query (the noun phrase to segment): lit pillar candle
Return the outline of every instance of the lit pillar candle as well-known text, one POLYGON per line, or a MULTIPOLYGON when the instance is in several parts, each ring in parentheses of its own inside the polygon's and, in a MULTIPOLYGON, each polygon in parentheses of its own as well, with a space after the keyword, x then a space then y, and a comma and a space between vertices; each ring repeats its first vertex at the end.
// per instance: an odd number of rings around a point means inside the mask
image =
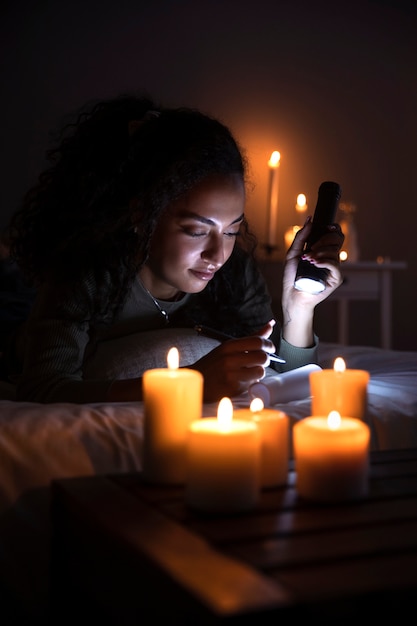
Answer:
POLYGON ((156 368, 145 371, 143 377, 144 423, 143 452, 143 474, 146 479, 153 482, 184 484, 186 475, 186 444, 189 424, 202 416, 203 387, 203 377, 201 373, 195 370, 184 368, 179 369, 179 356, 177 348, 172 348, 168 354, 167 360, 168 368, 156 368))
POLYGON ((270 172, 269 177, 268 200, 268 220, 267 245, 272 248, 276 246, 277 224, 278 207, 279 187, 279 177, 280 155, 279 151, 274 151, 269 159, 268 164, 270 172))
POLYGON ((259 398, 254 398, 251 402, 249 409, 239 409, 234 412, 235 418, 240 419, 251 420, 258 426, 261 442, 260 473, 260 481, 261 487, 272 487, 287 484, 288 474, 289 448, 289 419, 287 415, 281 411, 270 409, 265 409, 263 401, 259 398))
POLYGON ((353 369, 347 369, 344 361, 340 356, 335 360, 333 369, 325 369, 310 373, 311 407, 312 415, 328 415, 330 411, 335 410, 344 415, 361 419, 365 418, 367 403, 367 388, 370 376, 368 371, 353 369))
POLYGON ((311 416, 303 419, 295 424, 293 428, 293 440, 296 477, 296 487, 299 495, 307 499, 319 501, 337 501, 357 499, 366 496, 368 489, 370 431, 367 425, 360 420, 348 417, 341 417, 337 411, 332 411, 326 416, 311 416))
POLYGON ((223 398, 218 405, 217 418, 203 418, 192 423, 189 428, 187 451, 187 478, 185 494, 186 502, 189 506, 202 511, 227 513, 248 510, 254 507, 258 500, 260 487, 259 482, 260 440, 258 428, 254 422, 233 419, 233 407, 229 398, 223 398))

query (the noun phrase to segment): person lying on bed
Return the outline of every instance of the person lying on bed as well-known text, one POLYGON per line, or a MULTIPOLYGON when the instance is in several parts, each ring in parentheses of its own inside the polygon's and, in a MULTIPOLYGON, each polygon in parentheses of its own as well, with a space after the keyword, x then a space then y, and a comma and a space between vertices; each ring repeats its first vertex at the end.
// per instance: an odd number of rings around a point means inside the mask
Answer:
POLYGON ((310 219, 297 234, 286 256, 282 297, 282 325, 274 322, 268 290, 254 260, 255 238, 250 232, 245 216, 246 161, 238 144, 225 124, 195 109, 158 107, 149 97, 123 96, 82 109, 75 123, 64 126, 55 148, 46 153, 51 163, 10 221, 11 251, 22 270, 37 288, 36 301, 14 344, 14 370, 17 375, 17 399, 26 401, 91 403, 141 400, 140 377, 122 380, 87 379, 84 375, 85 364, 97 344, 109 338, 121 337, 168 327, 191 327, 199 323, 236 337, 219 345, 190 366, 204 374, 204 401, 215 401, 225 395, 235 397, 264 375, 270 363, 269 354, 278 349, 287 370, 316 361, 317 341, 313 331, 314 308, 340 285, 339 252, 344 237, 338 225, 331 225, 309 255, 314 263, 329 270, 327 289, 319 295, 305 294, 293 288, 296 267, 311 228, 310 219))

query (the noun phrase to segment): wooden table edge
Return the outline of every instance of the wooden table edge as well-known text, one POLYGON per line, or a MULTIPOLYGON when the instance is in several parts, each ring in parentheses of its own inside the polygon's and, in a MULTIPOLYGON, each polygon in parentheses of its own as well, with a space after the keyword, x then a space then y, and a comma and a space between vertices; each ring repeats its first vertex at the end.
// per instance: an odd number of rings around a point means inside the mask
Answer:
POLYGON ((202 538, 120 487, 107 476, 72 478, 52 481, 53 501, 65 501, 66 510, 77 515, 88 514, 91 523, 97 523, 106 534, 143 555, 199 600, 205 608, 215 615, 223 617, 230 615, 254 613, 293 606, 295 600, 281 585, 239 561, 222 554, 202 538))

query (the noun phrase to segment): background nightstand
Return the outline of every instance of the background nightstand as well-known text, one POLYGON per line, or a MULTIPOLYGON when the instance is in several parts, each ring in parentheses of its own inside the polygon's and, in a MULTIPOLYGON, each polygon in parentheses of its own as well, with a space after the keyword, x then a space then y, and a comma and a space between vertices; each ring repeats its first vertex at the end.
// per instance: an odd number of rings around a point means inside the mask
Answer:
MULTIPOLYGON (((394 271, 407 269, 407 263, 403 261, 385 261, 380 263, 371 261, 364 261, 355 263, 344 262, 341 266, 342 274, 344 278, 343 284, 324 302, 319 305, 320 310, 324 310, 333 301, 337 301, 337 342, 343 345, 349 344, 350 328, 350 304, 354 301, 375 301, 379 302, 380 348, 390 349, 392 344, 391 338, 392 332, 392 275, 394 271)), ((272 297, 274 311, 279 311, 281 295, 283 261, 276 261, 260 260, 259 265, 267 283, 272 297)))

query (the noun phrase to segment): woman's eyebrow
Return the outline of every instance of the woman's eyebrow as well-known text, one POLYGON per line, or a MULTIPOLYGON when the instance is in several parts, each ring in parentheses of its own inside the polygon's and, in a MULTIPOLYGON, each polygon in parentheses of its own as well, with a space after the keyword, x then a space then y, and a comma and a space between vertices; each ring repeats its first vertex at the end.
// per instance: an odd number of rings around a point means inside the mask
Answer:
MULTIPOLYGON (((190 211, 184 211, 180 216, 180 217, 185 218, 190 218, 195 219, 195 220, 208 225, 215 225, 215 221, 190 211)), ((230 226, 240 222, 244 220, 244 215, 243 212, 240 216, 231 222, 230 226)))

